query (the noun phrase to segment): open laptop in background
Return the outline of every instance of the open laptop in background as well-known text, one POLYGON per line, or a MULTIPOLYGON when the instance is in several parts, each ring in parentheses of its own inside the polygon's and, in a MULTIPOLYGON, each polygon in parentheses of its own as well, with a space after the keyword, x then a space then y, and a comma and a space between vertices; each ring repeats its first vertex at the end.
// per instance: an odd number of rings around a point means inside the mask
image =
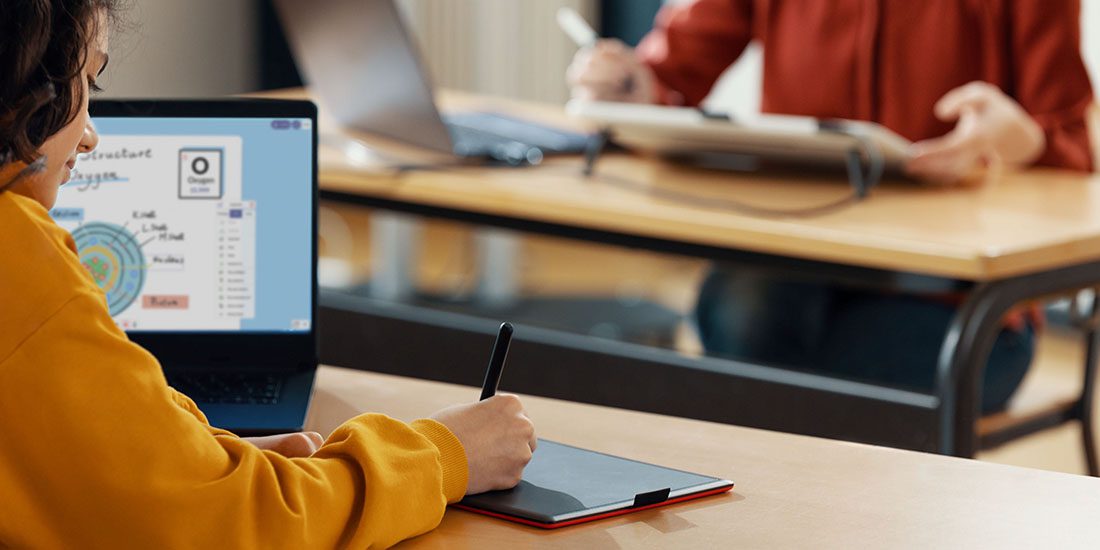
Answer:
POLYGON ((51 216, 72 233, 81 261, 106 295, 108 308, 116 323, 159 360, 171 385, 196 401, 213 425, 248 435, 302 430, 318 360, 316 331, 316 108, 311 102, 260 100, 167 101, 93 101, 90 110, 101 139, 97 150, 81 157, 69 183, 62 188, 51 216))
POLYGON ((492 113, 463 113, 441 116, 434 102, 432 87, 410 35, 393 0, 276 0, 276 6, 296 60, 309 84, 340 123, 347 127, 384 136, 463 159, 478 159, 515 165, 540 163, 544 155, 584 152, 589 137, 492 113))

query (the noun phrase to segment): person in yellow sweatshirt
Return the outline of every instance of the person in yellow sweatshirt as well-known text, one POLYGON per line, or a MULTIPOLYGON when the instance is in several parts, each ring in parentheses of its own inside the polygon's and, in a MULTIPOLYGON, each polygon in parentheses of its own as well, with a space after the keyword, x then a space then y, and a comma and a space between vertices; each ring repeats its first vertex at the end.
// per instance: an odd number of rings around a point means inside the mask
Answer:
POLYGON ((77 260, 73 238, 50 219, 48 212, 80 153, 93 150, 98 140, 87 113, 88 96, 107 61, 107 33, 114 0, 3 0, 0 4, 0 548, 382 548, 436 527, 447 505, 466 494, 515 486, 535 447, 534 429, 515 396, 500 396, 479 403, 458 405, 408 425, 378 414, 365 414, 347 421, 323 441, 314 433, 248 440, 210 426, 191 400, 168 386, 156 359, 131 341, 111 322, 104 296, 77 260))

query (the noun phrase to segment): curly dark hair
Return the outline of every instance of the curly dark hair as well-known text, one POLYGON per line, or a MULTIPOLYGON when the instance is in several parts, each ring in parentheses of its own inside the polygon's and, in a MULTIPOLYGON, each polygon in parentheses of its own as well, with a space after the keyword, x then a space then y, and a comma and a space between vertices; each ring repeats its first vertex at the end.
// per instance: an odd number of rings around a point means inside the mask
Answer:
POLYGON ((83 100, 79 78, 84 69, 87 45, 97 32, 97 10, 105 10, 109 16, 117 10, 117 0, 1 0, 0 5, 0 166, 18 160, 30 164, 36 160, 38 148, 51 136, 59 131, 75 118, 77 107, 83 100))

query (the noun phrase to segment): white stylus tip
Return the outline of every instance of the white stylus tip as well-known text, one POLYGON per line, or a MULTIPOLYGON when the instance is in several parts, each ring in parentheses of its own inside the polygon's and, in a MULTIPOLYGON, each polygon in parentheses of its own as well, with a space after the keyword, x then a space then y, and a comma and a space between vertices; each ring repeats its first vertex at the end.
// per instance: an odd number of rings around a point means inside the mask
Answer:
POLYGON ((598 40, 598 35, 584 19, 584 18, 573 9, 568 7, 561 7, 557 13, 557 21, 562 30, 580 47, 592 46, 598 40))

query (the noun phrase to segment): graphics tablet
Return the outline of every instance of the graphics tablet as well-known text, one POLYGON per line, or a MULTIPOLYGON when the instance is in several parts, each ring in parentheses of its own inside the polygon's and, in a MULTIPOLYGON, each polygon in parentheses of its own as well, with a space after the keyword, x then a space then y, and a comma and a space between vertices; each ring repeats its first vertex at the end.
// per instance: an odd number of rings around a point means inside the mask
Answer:
POLYGON ((739 118, 710 114, 694 108, 578 100, 572 100, 567 107, 568 114, 610 129, 613 142, 628 148, 674 156, 725 153, 748 155, 788 162, 815 164, 842 164, 850 150, 865 152, 871 147, 880 156, 887 171, 899 172, 909 158, 910 141, 882 126, 871 122, 768 114, 739 118))
POLYGON ((735 485, 728 480, 663 467, 587 450, 551 441, 540 439, 532 460, 525 469, 522 481, 513 489, 468 496, 455 506, 462 509, 533 526, 550 529, 626 514, 631 512, 727 492, 735 485))

